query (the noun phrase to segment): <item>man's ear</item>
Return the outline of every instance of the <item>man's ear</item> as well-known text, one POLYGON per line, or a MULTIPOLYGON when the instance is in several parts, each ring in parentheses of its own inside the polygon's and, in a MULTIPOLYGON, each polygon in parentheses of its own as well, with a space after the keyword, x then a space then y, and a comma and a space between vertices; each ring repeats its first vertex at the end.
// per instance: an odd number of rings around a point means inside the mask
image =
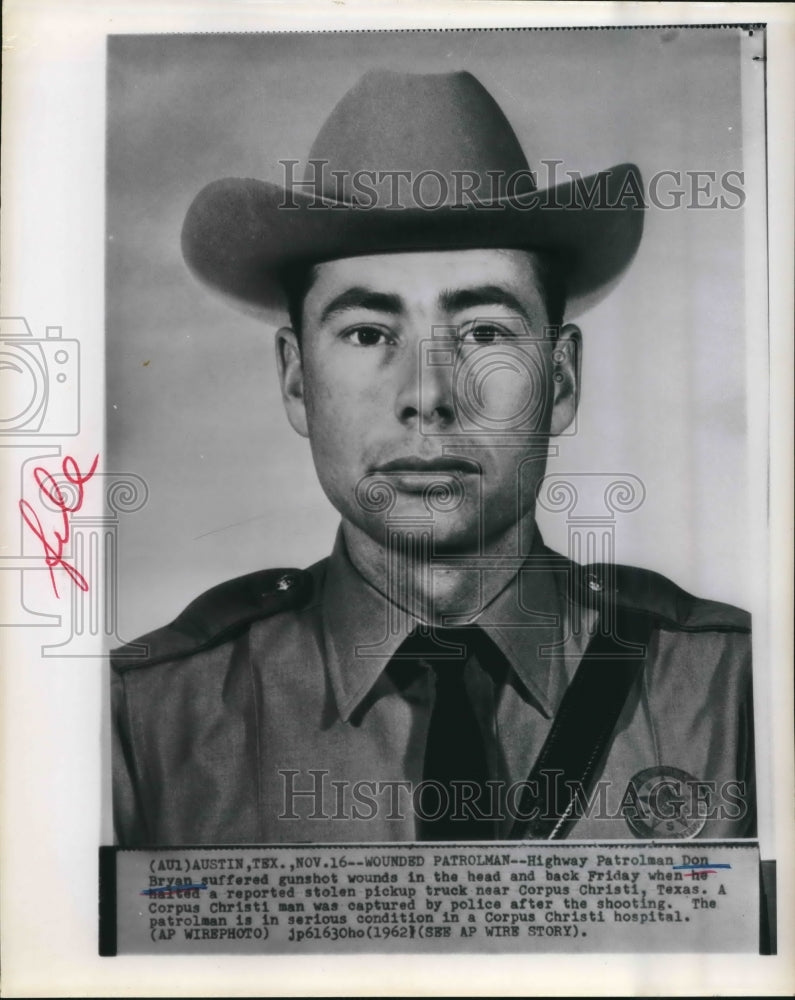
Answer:
POLYGON ((574 421, 579 400, 582 341, 581 332, 576 325, 569 323, 562 326, 558 339, 554 345, 552 355, 552 391, 553 395, 550 428, 550 435, 555 436, 563 433, 574 421))
POLYGON ((282 327, 277 331, 275 344, 277 366, 281 389, 282 397, 289 422, 296 432, 304 437, 308 437, 307 419, 304 395, 304 376, 300 344, 294 331, 289 327, 282 327))

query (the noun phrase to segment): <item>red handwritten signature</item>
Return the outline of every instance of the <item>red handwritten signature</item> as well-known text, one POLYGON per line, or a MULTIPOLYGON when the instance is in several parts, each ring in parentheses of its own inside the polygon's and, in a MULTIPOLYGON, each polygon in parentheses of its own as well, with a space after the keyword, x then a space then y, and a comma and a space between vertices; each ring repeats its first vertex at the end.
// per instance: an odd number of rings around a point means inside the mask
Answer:
POLYGON ((51 474, 43 467, 37 466, 33 473, 41 494, 55 506, 61 514, 58 528, 53 530, 49 539, 33 506, 25 499, 19 500, 19 507, 23 520, 42 544, 45 561, 50 571, 50 578, 55 595, 59 597, 54 569, 59 566, 65 570, 73 582, 83 591, 88 591, 88 582, 80 572, 62 557, 63 549, 70 539, 69 515, 80 510, 84 500, 84 485, 95 473, 99 458, 96 454, 88 472, 81 473, 74 458, 67 456, 62 461, 61 470, 67 482, 76 487, 76 495, 72 504, 51 474))

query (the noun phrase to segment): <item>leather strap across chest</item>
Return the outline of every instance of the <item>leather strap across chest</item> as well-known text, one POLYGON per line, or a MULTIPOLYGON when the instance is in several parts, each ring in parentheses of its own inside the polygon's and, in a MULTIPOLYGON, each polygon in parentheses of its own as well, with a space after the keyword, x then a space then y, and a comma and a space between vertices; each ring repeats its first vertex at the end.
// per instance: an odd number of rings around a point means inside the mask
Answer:
POLYGON ((631 690, 643 671, 652 625, 651 616, 626 608, 614 608, 607 627, 594 635, 564 696, 551 729, 518 799, 515 822, 509 839, 563 839, 576 821, 577 795, 589 795, 611 744, 614 730, 631 690))

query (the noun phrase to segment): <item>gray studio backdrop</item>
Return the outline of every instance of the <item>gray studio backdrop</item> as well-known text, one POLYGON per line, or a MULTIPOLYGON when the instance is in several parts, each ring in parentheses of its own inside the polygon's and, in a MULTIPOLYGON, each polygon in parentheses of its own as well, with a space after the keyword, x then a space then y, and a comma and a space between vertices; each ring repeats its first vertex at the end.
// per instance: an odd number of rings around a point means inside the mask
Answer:
MULTIPOLYGON (((112 37, 108 51, 107 240, 107 471, 140 474, 150 487, 149 501, 139 512, 122 516, 119 555, 119 632, 127 639, 169 620, 203 589, 232 576, 269 566, 305 566, 328 553, 338 519, 315 481, 308 445, 292 432, 282 411, 274 365, 272 329, 215 298, 189 275, 180 254, 180 231, 186 208, 203 184, 228 175, 281 181, 280 159, 303 159, 333 105, 364 71, 377 66, 425 73, 469 69, 501 103, 533 166, 551 158, 585 174, 625 161, 637 162, 647 180, 660 171, 743 170, 739 29, 563 30, 112 37)), ((693 592, 748 606, 750 561, 745 380, 744 211, 688 208, 647 210, 645 236, 633 266, 611 296, 580 319, 584 337, 583 392, 577 433, 562 440, 550 472, 631 473, 646 486, 643 505, 617 518, 617 559, 663 572, 693 592)), ((565 551, 568 535, 565 515, 541 514, 546 542, 565 551)))

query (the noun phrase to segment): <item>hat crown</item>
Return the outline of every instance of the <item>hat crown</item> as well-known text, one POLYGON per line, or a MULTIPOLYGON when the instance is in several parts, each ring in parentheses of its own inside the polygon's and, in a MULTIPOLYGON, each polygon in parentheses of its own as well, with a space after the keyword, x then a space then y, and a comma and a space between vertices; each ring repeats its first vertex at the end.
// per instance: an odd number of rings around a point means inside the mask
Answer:
POLYGON ((285 321, 284 269, 297 264, 369 254, 481 248, 523 248, 552 253, 566 270, 567 316, 572 317, 602 298, 619 278, 637 250, 643 227, 643 205, 633 201, 643 184, 636 166, 624 163, 586 178, 577 177, 538 193, 513 129, 492 96, 469 72, 421 75, 375 70, 362 77, 334 108, 314 142, 304 181, 297 181, 290 161, 289 183, 282 185, 253 178, 228 177, 210 183, 199 192, 188 209, 182 231, 183 254, 188 265, 203 282, 278 325, 285 321), (382 184, 361 173, 387 174, 382 184), (399 170, 403 184, 393 184, 399 170))
POLYGON ((321 129, 310 152, 306 176, 327 197, 355 202, 363 184, 378 190, 380 207, 404 207, 431 202, 450 205, 459 201, 462 187, 484 201, 504 196, 510 188, 514 193, 534 189, 525 156, 513 129, 496 101, 477 79, 467 71, 439 74, 409 74, 375 69, 365 74, 340 100, 321 129), (398 188, 400 205, 396 204, 398 188))

